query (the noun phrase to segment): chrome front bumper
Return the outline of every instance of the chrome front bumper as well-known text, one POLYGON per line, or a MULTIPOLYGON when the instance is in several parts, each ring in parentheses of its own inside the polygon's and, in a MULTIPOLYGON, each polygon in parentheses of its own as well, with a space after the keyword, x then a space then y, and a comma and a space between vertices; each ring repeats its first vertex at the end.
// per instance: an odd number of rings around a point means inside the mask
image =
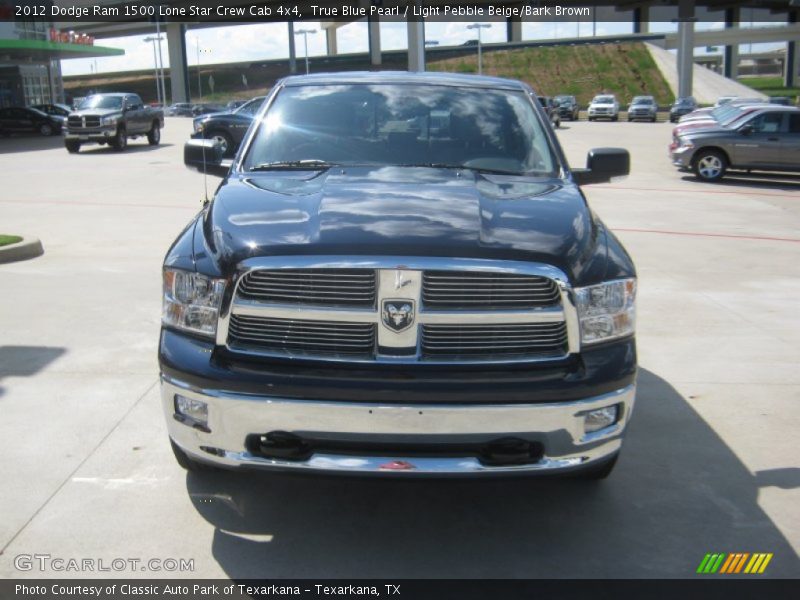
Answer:
POLYGON ((441 404, 393 405, 286 399, 266 396, 255 396, 212 390, 199 390, 163 376, 160 390, 170 438, 193 459, 225 467, 257 467, 271 469, 326 472, 375 473, 398 473, 404 475, 459 475, 571 471, 612 456, 621 448, 623 434, 634 405, 635 384, 610 393, 578 401, 544 404, 452 405, 441 404), (512 435, 544 444, 544 455, 537 463, 487 466, 476 457, 406 457, 388 453, 384 456, 361 456, 316 453, 306 460, 271 459, 252 454, 244 447, 247 435, 267 433, 271 431, 321 435, 334 439, 346 439, 361 436, 405 436, 421 442, 435 438, 439 441, 466 436, 483 438, 487 441, 512 435), (174 401, 175 393, 208 403, 208 433, 192 427, 176 419, 174 401), (583 416, 589 410, 620 404, 620 416, 616 423, 602 430, 588 434, 584 433, 583 416))
POLYGON ((116 136, 116 127, 105 129, 101 129, 93 128, 89 130, 64 130, 63 133, 64 138, 68 140, 89 141, 106 141, 116 136))

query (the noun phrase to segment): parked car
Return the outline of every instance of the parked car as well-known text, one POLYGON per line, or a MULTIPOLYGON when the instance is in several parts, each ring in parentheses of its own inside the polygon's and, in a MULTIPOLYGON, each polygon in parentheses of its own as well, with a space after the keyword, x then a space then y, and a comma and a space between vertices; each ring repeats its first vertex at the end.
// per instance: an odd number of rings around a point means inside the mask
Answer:
POLYGON ((233 101, 229 101, 226 106, 226 110, 231 111, 236 110, 234 109, 238 108, 243 105, 248 101, 246 100, 235 100, 233 101))
POLYGON ((757 98, 737 98, 718 106, 699 108, 681 117, 678 122, 682 124, 700 120, 718 120, 720 115, 733 108, 746 105, 763 104, 764 100, 757 98))
POLYGON ((169 116, 193 116, 192 110, 193 106, 191 103, 175 103, 166 109, 166 114, 169 116))
POLYGON ((538 96, 538 100, 548 117, 553 127, 558 128, 560 127, 561 120, 559 111, 554 101, 551 97, 542 96, 538 96))
POLYGON ((197 116, 214 113, 225 112, 225 107, 220 104, 207 103, 203 104, 196 104, 192 106, 191 112, 192 116, 197 116))
POLYGON ((592 121, 599 118, 606 118, 616 122, 619 117, 619 103, 614 95, 608 94, 602 94, 594 97, 588 108, 588 120, 592 121))
POLYGON ((212 140, 191 139, 184 146, 185 164, 224 178, 203 211, 179 235, 165 257, 162 330, 159 339, 162 405, 175 457, 188 470, 218 467, 415 476, 571 473, 596 478, 610 473, 633 409, 636 369, 634 330, 636 272, 626 250, 586 202, 579 185, 627 175, 630 158, 626 150, 607 148, 591 150, 586 169, 571 170, 529 87, 519 81, 444 73, 348 73, 290 77, 279 81, 260 110, 233 164, 225 166, 212 140))
POLYGON ((219 146, 223 156, 228 157, 234 156, 242 140, 265 98, 261 96, 250 100, 233 111, 217 113, 196 117, 193 122, 193 138, 213 139, 219 146))
POLYGON ((155 109, 145 105, 137 94, 129 93, 98 94, 86 98, 81 105, 80 110, 74 112, 69 115, 64 133, 65 146, 68 152, 76 154, 85 143, 107 144, 119 152, 125 149, 129 138, 146 137, 150 145, 158 145, 160 141, 160 131, 164 124, 163 109, 155 109))
POLYGON ((630 122, 636 120, 646 120, 654 123, 657 119, 658 106, 653 96, 634 96, 630 103, 627 112, 627 121, 630 122))
POLYGON ((580 108, 575 96, 569 95, 559 95, 554 98, 554 100, 557 106, 559 115, 562 119, 566 118, 572 121, 575 121, 579 119, 580 108))
POLYGON ((670 108, 670 122, 673 123, 677 122, 681 117, 690 113, 696 110, 698 106, 694 97, 688 96, 690 97, 678 97, 670 108))
POLYGON ((49 136, 60 133, 63 125, 64 119, 55 115, 49 115, 35 108, 14 107, 0 108, 0 135, 7 135, 17 133, 37 133, 43 136, 49 136))
POLYGON ((37 104, 30 107, 50 115, 61 117, 67 117, 72 110, 70 107, 64 104, 37 104))
POLYGON ((734 126, 723 126, 689 131, 680 135, 675 146, 671 150, 672 163, 683 170, 692 170, 699 180, 710 182, 721 180, 729 170, 800 172, 800 108, 769 105, 752 112, 748 119, 734 126))
POLYGON ((689 131, 704 128, 736 126, 736 122, 742 122, 754 111, 764 107, 769 107, 769 104, 745 104, 739 105, 734 103, 730 103, 720 107, 708 115, 708 118, 693 120, 679 123, 672 129, 673 137, 676 140, 682 134, 689 131))
POLYGON ((768 98, 768 102, 771 104, 775 104, 785 106, 791 106, 791 100, 789 97, 781 96, 773 96, 768 98))

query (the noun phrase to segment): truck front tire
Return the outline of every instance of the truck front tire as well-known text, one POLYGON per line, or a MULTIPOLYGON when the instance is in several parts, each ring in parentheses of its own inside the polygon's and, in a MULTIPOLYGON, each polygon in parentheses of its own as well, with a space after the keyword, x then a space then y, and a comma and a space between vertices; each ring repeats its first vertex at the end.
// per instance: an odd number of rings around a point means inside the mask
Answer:
POLYGON ((701 150, 694 158, 692 165, 693 170, 698 179, 707 182, 716 182, 722 179, 726 172, 728 166, 728 162, 726 158, 721 152, 714 150, 701 150))
POLYGON ((228 158, 234 155, 234 145, 231 136, 226 132, 219 130, 214 130, 208 133, 207 138, 213 140, 222 150, 223 157, 228 158))
POLYGON ((147 137, 149 145, 154 146, 160 144, 160 128, 158 123, 153 123, 151 130, 148 132, 147 137))
POLYGON ((65 143, 65 147, 69 153, 79 153, 81 144, 77 141, 67 140, 65 143))
POLYGON ((127 146, 127 137, 125 128, 121 127, 118 130, 116 135, 110 145, 117 151, 123 151, 127 146))

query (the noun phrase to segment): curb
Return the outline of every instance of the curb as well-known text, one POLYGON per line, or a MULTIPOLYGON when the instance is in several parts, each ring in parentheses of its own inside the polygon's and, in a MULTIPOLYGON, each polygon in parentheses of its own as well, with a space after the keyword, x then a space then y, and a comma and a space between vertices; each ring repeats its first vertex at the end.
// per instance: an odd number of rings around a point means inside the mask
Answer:
POLYGON ((0 247, 0 263, 4 263, 25 260, 37 257, 44 253, 44 249, 39 239, 31 237, 24 237, 21 241, 15 243, 0 247))

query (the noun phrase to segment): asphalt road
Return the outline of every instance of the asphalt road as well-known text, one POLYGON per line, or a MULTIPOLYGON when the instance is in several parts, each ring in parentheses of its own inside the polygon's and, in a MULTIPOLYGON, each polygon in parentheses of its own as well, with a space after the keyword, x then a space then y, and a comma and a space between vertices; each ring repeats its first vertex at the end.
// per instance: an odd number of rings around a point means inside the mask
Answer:
POLYGON ((123 155, 98 146, 69 156, 58 139, 0 138, 0 232, 39 236, 46 251, 42 257, 0 267, 0 577, 112 576, 295 577, 691 577, 706 552, 771 552, 775 555, 763 577, 800 577, 800 459, 796 448, 800 423, 800 332, 800 178, 747 178, 706 186, 673 169, 666 158, 669 123, 565 123, 559 134, 573 165, 581 167, 588 148, 607 145, 627 147, 633 155, 631 178, 584 189, 593 207, 624 242, 639 266, 639 396, 623 454, 612 477, 596 485, 564 480, 390 481, 226 473, 200 477, 184 473, 171 457, 159 402, 156 354, 161 304, 160 262, 172 239, 200 208, 204 177, 182 167, 182 144, 189 134, 190 120, 168 119, 161 147, 134 141, 123 155), (111 562, 115 559, 193 559, 194 571, 123 570, 99 573, 18 568, 18 555, 111 562))

